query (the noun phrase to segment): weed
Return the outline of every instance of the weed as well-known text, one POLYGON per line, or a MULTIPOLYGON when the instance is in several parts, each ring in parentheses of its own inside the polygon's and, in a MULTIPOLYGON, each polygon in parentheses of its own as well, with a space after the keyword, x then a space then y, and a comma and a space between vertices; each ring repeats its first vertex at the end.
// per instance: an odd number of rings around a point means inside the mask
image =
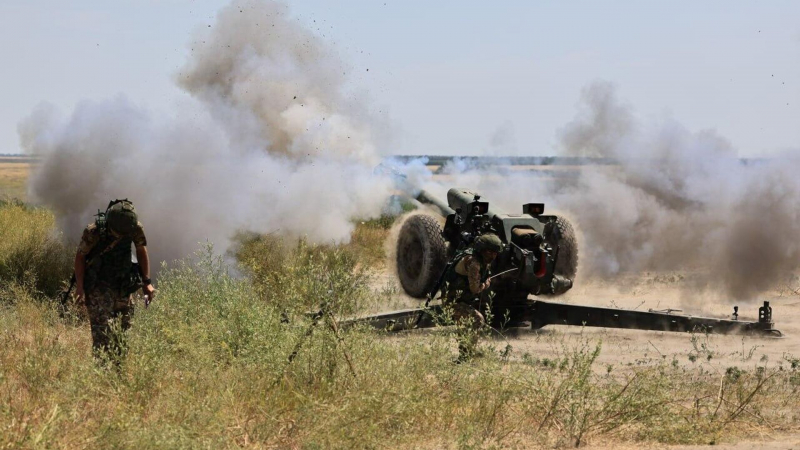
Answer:
POLYGON ((54 216, 47 209, 32 207, 18 200, 9 201, 0 201, 0 286, 0 290, 15 283, 27 286, 46 297, 54 297, 69 276, 73 254, 70 246, 64 243, 63 237, 54 230, 54 216))
MULTIPOLYGON (((799 360, 786 354, 786 370, 775 370, 764 363, 750 371, 733 367, 723 374, 679 367, 675 358, 614 369, 597 363, 602 345, 586 337, 576 344, 563 344, 549 357, 515 354, 510 346, 465 365, 453 365, 453 331, 413 332, 394 337, 357 327, 339 330, 337 319, 382 301, 382 292, 374 292, 360 255, 344 246, 322 246, 270 236, 247 236, 236 253, 245 276, 234 270, 208 246, 191 259, 161 269, 158 299, 146 309, 139 307, 127 339, 128 353, 118 370, 108 370, 92 360, 88 325, 60 318, 52 305, 38 301, 33 277, 3 284, 0 308, 0 448, 82 448, 93 446, 116 448, 420 448, 501 448, 531 446, 578 446, 595 440, 676 443, 699 443, 797 426, 793 413, 800 405, 799 360), (325 314, 316 323, 305 313, 319 310, 325 314)), ((699 339, 689 355, 706 358, 712 350, 699 339)))

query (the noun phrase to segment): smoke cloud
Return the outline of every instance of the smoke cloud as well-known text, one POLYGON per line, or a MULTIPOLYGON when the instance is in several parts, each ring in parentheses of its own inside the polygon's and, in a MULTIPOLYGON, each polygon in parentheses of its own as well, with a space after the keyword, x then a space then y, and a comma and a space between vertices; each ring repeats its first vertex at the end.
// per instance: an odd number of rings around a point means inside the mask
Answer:
POLYGON ((346 68, 331 48, 288 16, 287 6, 273 1, 235 1, 220 11, 216 23, 193 43, 192 57, 176 77, 178 83, 193 99, 179 104, 170 115, 159 116, 123 97, 99 102, 81 102, 68 117, 43 104, 18 126, 22 145, 26 152, 43 156, 43 161, 32 175, 29 188, 32 199, 52 207, 65 233, 76 238, 98 209, 103 209, 111 198, 130 198, 138 208, 155 260, 169 260, 190 254, 206 239, 225 248, 236 231, 277 232, 292 236, 304 235, 315 242, 339 242, 349 240, 353 218, 379 215, 392 187, 390 178, 372 174, 379 157, 367 113, 347 96, 343 74, 346 68))
MULTIPOLYGON (((156 261, 184 257, 207 240, 226 248, 236 230, 304 235, 317 242, 348 241, 354 218, 380 214, 394 187, 390 176, 372 171, 381 158, 375 136, 376 124, 362 106, 365 102, 346 91, 346 66, 324 42, 290 18, 286 5, 266 0, 236 0, 219 12, 216 23, 194 42, 192 56, 175 80, 192 98, 177 105, 172 114, 158 115, 122 96, 105 101, 80 103, 69 116, 43 104, 18 126, 23 149, 44 158, 30 178, 30 197, 53 208, 64 231, 74 237, 110 199, 127 197, 137 205, 156 261)), ((449 186, 462 186, 480 190, 487 200, 510 212, 518 212, 522 202, 545 201, 550 212, 566 213, 582 232, 580 277, 613 278, 616 274, 649 270, 675 270, 696 272, 699 288, 718 291, 738 299, 749 299, 796 271, 800 257, 800 181, 798 160, 789 156, 743 164, 731 144, 712 130, 692 132, 668 117, 655 124, 641 122, 608 83, 597 83, 585 88, 576 118, 559 132, 563 155, 610 158, 617 164, 585 167, 565 174, 476 168, 460 160, 444 168, 444 175, 435 179, 419 160, 402 167, 410 182, 443 198, 449 186)), ((513 126, 499 128, 489 143, 497 151, 514 147, 513 126)))
POLYGON ((742 162, 729 142, 710 129, 692 133, 671 118, 645 125, 636 119, 630 107, 618 101, 613 84, 595 83, 584 90, 578 116, 560 131, 563 150, 566 155, 606 157, 619 162, 612 166, 585 166, 575 185, 553 186, 552 192, 559 205, 571 213, 584 235, 584 274, 606 277, 622 272, 650 270, 679 270, 695 272, 701 288, 719 291, 736 299, 749 299, 787 279, 800 266, 800 213, 800 177, 796 176, 800 164, 788 154, 768 161, 742 162))
MULTIPOLYGON (((613 84, 598 81, 584 89, 576 118, 560 130, 561 154, 565 156, 584 156, 610 159, 614 164, 582 166, 575 171, 554 169, 546 172, 489 169, 471 166, 467 161, 455 161, 443 169, 447 184, 473 188, 484 194, 484 198, 508 212, 520 212, 521 204, 534 201, 546 201, 548 210, 568 217, 581 230, 581 257, 579 277, 612 280, 618 275, 647 271, 683 271, 691 274, 691 281, 686 287, 694 292, 700 290, 740 300, 749 300, 789 279, 800 267, 800 164, 797 155, 787 154, 767 160, 743 161, 729 142, 712 130, 692 132, 668 117, 656 123, 642 123, 635 115, 631 107, 618 99, 613 84)), ((444 188, 429 181, 426 189, 443 194, 444 188)))

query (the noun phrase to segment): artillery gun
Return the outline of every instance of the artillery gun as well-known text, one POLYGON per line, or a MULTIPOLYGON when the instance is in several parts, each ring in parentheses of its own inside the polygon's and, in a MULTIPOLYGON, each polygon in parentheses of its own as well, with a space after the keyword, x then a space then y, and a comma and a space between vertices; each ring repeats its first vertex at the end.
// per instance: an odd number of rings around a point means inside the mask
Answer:
POLYGON ((397 269, 402 288, 412 297, 428 299, 424 307, 375 315, 352 320, 347 324, 366 323, 375 327, 395 331, 436 326, 438 315, 442 313, 442 305, 430 304, 439 291, 448 263, 458 251, 470 245, 480 235, 489 232, 494 233, 502 240, 504 248, 492 264, 491 273, 499 275, 492 280, 489 305, 494 328, 530 326, 535 330, 552 324, 665 331, 754 334, 781 337, 781 332, 775 329, 769 302, 760 307, 757 321, 739 320, 737 306, 731 319, 708 318, 674 314, 675 310, 659 311, 640 311, 569 304, 541 300, 541 297, 556 296, 567 291, 573 286, 578 264, 578 249, 574 229, 565 218, 553 215, 544 215, 544 203, 525 203, 520 214, 507 213, 490 206, 477 192, 460 188, 449 189, 446 204, 426 191, 410 189, 408 185, 403 185, 405 192, 414 192, 413 198, 437 211, 444 219, 444 227, 434 216, 419 214, 407 218, 401 228, 397 245, 397 269))
POLYGON ((570 289, 577 271, 578 251, 573 226, 563 217, 544 215, 544 203, 531 203, 523 205, 521 214, 511 214, 491 209, 489 203, 481 200, 480 194, 466 189, 454 188, 447 192, 448 205, 444 205, 425 191, 420 191, 415 200, 434 206, 446 219, 442 230, 436 218, 426 215, 415 215, 405 221, 400 231, 397 252, 397 267, 401 285, 409 295, 420 298, 434 296, 440 287, 439 280, 447 262, 457 251, 467 247, 480 235, 491 232, 499 236, 505 247, 493 264, 492 273, 497 274, 507 271, 507 275, 493 280, 493 291, 496 296, 513 303, 530 295, 558 295, 570 289))

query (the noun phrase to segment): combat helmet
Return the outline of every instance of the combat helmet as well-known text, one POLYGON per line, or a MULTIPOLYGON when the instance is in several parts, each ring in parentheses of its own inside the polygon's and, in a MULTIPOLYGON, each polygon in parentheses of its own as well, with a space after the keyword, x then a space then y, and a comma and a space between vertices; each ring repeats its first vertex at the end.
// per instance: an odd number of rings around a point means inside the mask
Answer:
POLYGON ((478 251, 482 251, 487 250, 495 252, 502 252, 503 248, 502 242, 496 234, 492 233, 487 233, 478 237, 475 241, 475 249, 478 251))
POLYGON ((110 203, 106 211, 105 216, 106 226, 112 231, 121 235, 128 235, 134 232, 138 223, 138 218, 134 207, 132 203, 126 199, 122 200, 115 200, 110 203))

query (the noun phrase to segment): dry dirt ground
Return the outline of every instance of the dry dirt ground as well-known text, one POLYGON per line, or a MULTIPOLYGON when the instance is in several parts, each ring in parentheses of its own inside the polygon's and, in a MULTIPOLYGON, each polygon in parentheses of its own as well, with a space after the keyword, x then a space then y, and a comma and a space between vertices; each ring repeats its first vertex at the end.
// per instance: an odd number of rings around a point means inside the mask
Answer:
MULTIPOLYGON (((645 273, 618 277, 614 280, 577 280, 575 288, 561 296, 544 300, 568 303, 643 310, 681 309, 680 314, 725 318, 730 318, 735 303, 739 306, 740 320, 757 320, 758 308, 764 300, 770 301, 776 326, 785 335, 781 338, 733 335, 715 335, 548 325, 540 330, 519 329, 510 336, 491 338, 488 344, 501 348, 510 343, 514 353, 519 357, 526 353, 537 358, 552 357, 559 353, 563 345, 579 344, 587 340, 591 342, 601 341, 603 349, 597 364, 605 368, 610 364, 620 367, 642 364, 651 364, 665 359, 670 363, 674 359, 681 365, 701 367, 708 371, 723 373, 728 367, 751 368, 758 364, 787 364, 786 359, 800 357, 800 294, 796 293, 797 287, 787 286, 765 294, 749 302, 734 302, 718 298, 712 294, 692 294, 687 286, 691 284, 689 275, 645 273)), ((382 285, 394 285, 397 292, 386 305, 387 310, 420 306, 421 302, 404 294, 392 271, 388 269, 378 277, 382 285)))
MULTIPOLYGON (((586 341, 602 341, 602 352, 598 362, 599 367, 651 364, 663 360, 689 366, 702 366, 704 370, 724 373, 728 367, 751 368, 757 364, 786 364, 788 358, 800 358, 800 276, 747 301, 733 301, 714 292, 700 291, 695 286, 702 285, 703 273, 698 271, 682 273, 670 272, 665 273, 653 272, 619 275, 611 279, 583 278, 579 269, 574 288, 561 296, 544 300, 576 304, 633 309, 640 311, 674 309, 682 310, 678 314, 724 318, 731 318, 734 305, 739 306, 739 319, 756 321, 758 317, 758 308, 767 300, 771 304, 776 328, 785 333, 783 338, 731 335, 712 335, 617 329, 547 326, 537 331, 520 329, 511 336, 489 340, 490 344, 502 349, 509 343, 517 357, 527 354, 540 359, 560 354, 564 345, 573 346, 586 341)), ((404 294, 397 278, 393 263, 395 256, 394 248, 402 221, 398 221, 390 232, 385 244, 387 265, 378 275, 377 285, 391 286, 396 293, 373 312, 393 310, 420 306, 421 302, 404 294)))
MULTIPOLYGON (((485 343, 499 351, 509 345, 513 348, 512 358, 522 358, 525 354, 538 359, 555 357, 564 350, 586 342, 592 345, 598 341, 602 342, 602 350, 596 366, 597 370, 606 370, 610 365, 615 372, 638 365, 657 364, 660 360, 723 375, 729 366, 751 371, 756 365, 788 365, 788 359, 800 357, 800 297, 797 286, 781 286, 749 302, 732 302, 709 293, 702 294, 691 291, 692 275, 676 273, 642 273, 624 276, 611 280, 577 280, 575 288, 557 299, 545 299, 573 304, 581 304, 642 310, 655 309, 682 309, 682 314, 729 318, 735 303, 739 306, 740 320, 757 320, 758 308, 765 299, 771 302, 776 327, 784 333, 784 338, 769 338, 733 335, 711 335, 616 329, 549 326, 535 332, 529 329, 519 330, 511 336, 488 338, 485 343)), ((788 435, 764 435, 764 439, 712 446, 644 446, 639 444, 628 447, 595 445, 587 448, 598 449, 639 449, 643 448, 688 449, 714 448, 735 450, 748 449, 800 449, 800 432, 788 435)), ((392 269, 386 269, 379 277, 381 284, 396 285, 397 292, 387 304, 388 309, 419 306, 421 302, 402 293, 392 269)))
POLYGON ((743 368, 760 363, 778 364, 788 358, 800 355, 800 342, 796 338, 800 332, 800 296, 787 288, 770 292, 748 302, 734 302, 710 294, 691 293, 689 275, 643 273, 607 281, 593 280, 582 282, 578 279, 574 289, 556 300, 568 303, 646 310, 681 309, 683 314, 730 318, 735 303, 739 306, 740 320, 757 320, 758 308, 764 300, 770 301, 776 326, 786 335, 780 339, 734 335, 714 335, 556 326, 548 326, 538 332, 529 332, 511 340, 512 345, 523 351, 544 355, 552 351, 554 344, 584 339, 601 340, 604 346, 599 363, 619 365, 644 364, 660 359, 676 360, 681 364, 695 366, 702 365, 706 370, 724 372, 728 367, 735 366, 743 368))
POLYGON ((675 446, 661 445, 644 445, 640 444, 632 445, 605 445, 601 444, 582 447, 586 450, 640 450, 644 449, 683 450, 749 450, 753 449, 764 450, 800 450, 800 434, 792 434, 789 435, 764 436, 763 440, 752 440, 744 441, 732 444, 704 445, 679 445, 675 446))

